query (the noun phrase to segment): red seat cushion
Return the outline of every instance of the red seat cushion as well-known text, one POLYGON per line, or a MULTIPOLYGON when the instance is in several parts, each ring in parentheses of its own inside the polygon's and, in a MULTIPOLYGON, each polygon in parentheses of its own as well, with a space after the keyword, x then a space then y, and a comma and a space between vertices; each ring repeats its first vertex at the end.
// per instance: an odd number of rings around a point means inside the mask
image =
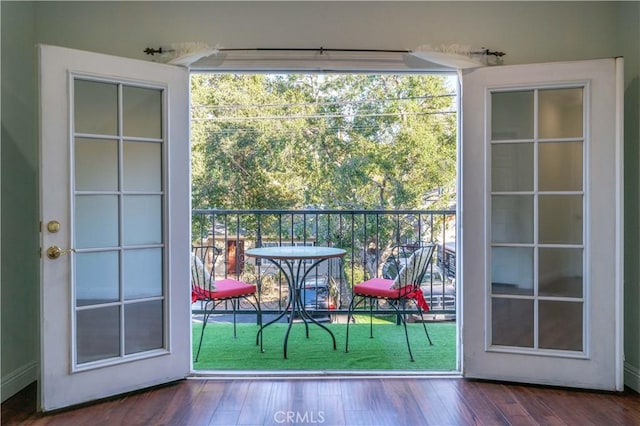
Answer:
POLYGON ((224 299, 249 295, 256 293, 256 286, 251 284, 232 279, 222 279, 220 280, 215 280, 215 290, 211 291, 198 287, 192 287, 192 302, 199 300, 224 299))
POLYGON ((409 299, 414 299, 418 306, 425 311, 429 311, 429 307, 424 298, 422 291, 419 287, 415 289, 410 285, 395 289, 390 288, 393 284, 395 280, 380 278, 373 278, 356 285, 353 289, 354 296, 373 297, 391 299, 398 299, 402 297, 409 299))
POLYGON ((405 295, 412 290, 412 285, 397 289, 390 288, 394 281, 393 279, 373 278, 356 285, 353 289, 354 295, 388 298, 398 298, 405 295))

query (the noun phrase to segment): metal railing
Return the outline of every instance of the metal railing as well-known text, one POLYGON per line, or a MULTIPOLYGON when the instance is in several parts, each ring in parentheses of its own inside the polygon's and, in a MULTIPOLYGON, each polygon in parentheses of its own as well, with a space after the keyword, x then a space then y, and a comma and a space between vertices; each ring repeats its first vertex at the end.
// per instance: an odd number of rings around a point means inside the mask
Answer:
MULTIPOLYGON (((287 286, 284 278, 272 263, 245 257, 244 253, 248 248, 278 245, 315 245, 337 247, 347 250, 345 257, 324 262, 314 268, 301 291, 308 309, 314 310, 314 315, 345 315, 352 296, 352 286, 372 277, 389 277, 387 269, 393 247, 418 243, 431 243, 436 245, 428 276, 421 286, 431 309, 426 318, 437 319, 453 319, 456 311, 455 210, 236 210, 200 209, 192 211, 192 243, 195 254, 201 256, 212 276, 219 278, 231 277, 256 284, 264 314, 280 313, 286 308, 287 286)), ((385 306, 375 305, 374 313, 383 315, 390 312, 385 306)), ((222 305, 215 311, 221 314, 230 313, 231 307, 222 305)), ((241 308, 238 313, 256 314, 254 310, 241 308)), ((194 305, 193 314, 201 313, 202 309, 194 305)))

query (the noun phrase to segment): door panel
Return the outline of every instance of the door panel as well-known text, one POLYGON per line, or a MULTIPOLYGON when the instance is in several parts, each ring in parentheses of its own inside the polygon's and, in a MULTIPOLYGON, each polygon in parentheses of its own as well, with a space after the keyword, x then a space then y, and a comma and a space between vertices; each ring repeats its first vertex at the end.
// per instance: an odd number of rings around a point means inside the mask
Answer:
POLYGON ((58 256, 42 255, 42 322, 41 409, 50 410, 186 377, 190 369, 189 296, 188 289, 189 211, 188 72, 181 68, 49 46, 40 46, 41 174, 42 248, 59 247, 58 256), (51 233, 45 225, 52 220, 60 221, 60 231, 51 233))
POLYGON ((464 376, 472 377, 612 390, 622 390, 621 313, 622 272, 620 224, 622 217, 621 143, 618 132, 621 96, 618 75, 622 60, 610 59, 583 62, 497 67, 463 71, 462 177, 463 317, 464 376))

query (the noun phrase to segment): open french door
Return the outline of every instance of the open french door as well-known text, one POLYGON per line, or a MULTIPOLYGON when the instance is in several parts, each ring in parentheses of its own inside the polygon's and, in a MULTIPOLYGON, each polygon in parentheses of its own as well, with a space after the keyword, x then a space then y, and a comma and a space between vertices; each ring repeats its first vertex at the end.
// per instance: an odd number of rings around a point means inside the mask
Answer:
POLYGON ((50 46, 39 46, 41 199, 41 354, 40 409, 51 410, 183 378, 190 373, 190 326, 188 270, 190 207, 188 115, 188 71, 182 68, 50 46))
POLYGON ((463 345, 463 374, 467 377, 608 390, 623 390, 622 317, 622 58, 574 62, 496 67, 470 70, 462 72, 462 144, 461 157, 462 201, 463 345))

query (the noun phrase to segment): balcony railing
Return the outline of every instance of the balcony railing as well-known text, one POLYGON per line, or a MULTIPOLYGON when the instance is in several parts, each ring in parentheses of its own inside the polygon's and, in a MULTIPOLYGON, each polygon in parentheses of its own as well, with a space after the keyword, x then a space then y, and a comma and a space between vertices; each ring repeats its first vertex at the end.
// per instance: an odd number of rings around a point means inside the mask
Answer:
MULTIPOLYGON (((334 315, 345 314, 352 297, 351 287, 368 278, 388 276, 387 269, 395 246, 422 243, 433 243, 436 247, 428 277, 421 285, 431 309, 426 319, 450 319, 455 317, 456 307, 455 214, 454 210, 268 210, 229 210, 208 209, 192 211, 192 243, 195 254, 202 258, 212 275, 217 278, 230 277, 257 284, 264 314, 277 314, 286 308, 287 290, 286 282, 272 263, 247 257, 243 254, 248 248, 281 245, 315 245, 337 247, 348 251, 345 257, 321 263, 307 276, 307 285, 301 290, 303 300, 318 315, 334 315)), ((391 313, 384 305, 377 305, 372 308, 378 315, 391 313)), ((215 311, 221 314, 231 313, 231 306, 221 305, 215 311)), ((254 309, 241 309, 238 313, 256 314, 254 309)), ((194 305, 193 314, 201 313, 203 308, 194 305)))

